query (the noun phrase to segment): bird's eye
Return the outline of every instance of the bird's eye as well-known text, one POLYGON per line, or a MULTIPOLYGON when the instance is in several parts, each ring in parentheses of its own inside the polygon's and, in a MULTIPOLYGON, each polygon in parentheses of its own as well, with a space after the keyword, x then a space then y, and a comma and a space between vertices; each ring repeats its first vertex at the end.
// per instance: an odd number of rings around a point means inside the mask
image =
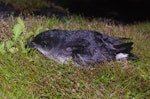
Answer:
POLYGON ((52 36, 54 35, 50 35, 50 38, 54 37, 52 36))

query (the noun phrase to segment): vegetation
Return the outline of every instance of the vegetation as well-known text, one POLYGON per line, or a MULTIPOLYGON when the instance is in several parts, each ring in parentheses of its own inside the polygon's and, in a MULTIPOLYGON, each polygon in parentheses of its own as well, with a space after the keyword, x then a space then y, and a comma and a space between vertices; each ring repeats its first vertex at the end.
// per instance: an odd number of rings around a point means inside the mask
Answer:
POLYGON ((0 25, 0 79, 0 99, 42 99, 49 98, 47 99, 56 98, 64 98, 69 99, 73 98, 104 99, 119 99, 141 99, 150 97, 150 47, 150 22, 139 23, 131 25, 120 25, 108 24, 94 19, 90 21, 82 17, 78 16, 73 16, 69 17, 65 17, 59 18, 53 17, 49 18, 41 17, 29 17, 23 20, 20 18, 9 17, 7 21, 1 20, 0 25), (133 39, 134 43, 133 53, 134 53, 140 57, 140 59, 136 61, 128 61, 124 60, 111 62, 109 63, 97 64, 94 69, 89 68, 77 67, 71 64, 66 65, 62 64, 58 64, 53 61, 48 59, 41 54, 36 50, 25 49, 24 47, 26 43, 30 41, 33 37, 39 33, 49 29, 63 29, 72 30, 83 29, 94 30, 105 33, 112 36, 128 37, 133 39))

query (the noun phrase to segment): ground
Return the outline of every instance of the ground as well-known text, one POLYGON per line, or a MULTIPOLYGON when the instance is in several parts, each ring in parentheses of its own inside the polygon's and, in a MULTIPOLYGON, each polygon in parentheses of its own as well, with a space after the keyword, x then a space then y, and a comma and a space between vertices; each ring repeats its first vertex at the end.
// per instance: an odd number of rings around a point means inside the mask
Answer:
POLYGON ((10 16, 4 19, 0 19, 0 82, 1 80, 0 87, 0 97, 3 99, 17 99, 15 98, 24 99, 34 99, 38 98, 42 99, 46 98, 50 99, 51 98, 76 98, 78 99, 83 98, 87 98, 91 99, 96 98, 100 99, 111 98, 118 98, 137 99, 146 98, 150 97, 150 47, 150 32, 149 25, 150 27, 150 22, 145 22, 127 25, 117 24, 108 24, 107 21, 102 21, 95 19, 89 20, 83 17, 79 16, 70 16, 58 18, 56 17, 51 17, 51 18, 35 16, 29 16, 25 18, 21 16, 19 18, 12 16, 10 16), (64 65, 62 64, 58 64, 53 61, 48 59, 41 54, 36 50, 25 49, 24 46, 27 42, 31 41, 32 38, 39 33, 49 29, 60 29, 75 30, 82 29, 95 30, 107 34, 111 36, 128 37, 133 39, 134 43, 132 52, 136 54, 140 59, 136 61, 128 61, 124 60, 111 62, 109 63, 97 64, 94 68, 90 68, 78 67, 71 64, 64 65))

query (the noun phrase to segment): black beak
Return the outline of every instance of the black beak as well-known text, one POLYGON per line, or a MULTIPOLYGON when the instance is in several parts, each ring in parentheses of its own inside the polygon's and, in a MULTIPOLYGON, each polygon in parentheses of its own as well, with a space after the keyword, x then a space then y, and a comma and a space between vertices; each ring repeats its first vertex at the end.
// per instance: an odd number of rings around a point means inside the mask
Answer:
POLYGON ((32 43, 27 43, 25 46, 25 48, 35 48, 35 45, 31 42, 32 43))

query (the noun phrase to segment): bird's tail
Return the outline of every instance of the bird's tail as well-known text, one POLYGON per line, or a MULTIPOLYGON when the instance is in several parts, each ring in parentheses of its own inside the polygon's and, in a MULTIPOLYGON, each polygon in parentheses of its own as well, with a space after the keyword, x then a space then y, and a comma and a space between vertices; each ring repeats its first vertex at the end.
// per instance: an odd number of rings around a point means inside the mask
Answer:
POLYGON ((128 55, 127 59, 131 60, 135 60, 139 59, 137 56, 132 53, 128 53, 128 55))
POLYGON ((138 59, 138 57, 130 52, 132 49, 133 42, 126 42, 128 43, 124 43, 117 45, 113 46, 116 48, 116 54, 117 52, 116 57, 116 59, 126 58, 130 60, 134 60, 138 59))
POLYGON ((124 43, 117 45, 113 46, 116 48, 117 53, 127 53, 131 51, 132 49, 133 42, 127 42, 129 43, 124 43))

